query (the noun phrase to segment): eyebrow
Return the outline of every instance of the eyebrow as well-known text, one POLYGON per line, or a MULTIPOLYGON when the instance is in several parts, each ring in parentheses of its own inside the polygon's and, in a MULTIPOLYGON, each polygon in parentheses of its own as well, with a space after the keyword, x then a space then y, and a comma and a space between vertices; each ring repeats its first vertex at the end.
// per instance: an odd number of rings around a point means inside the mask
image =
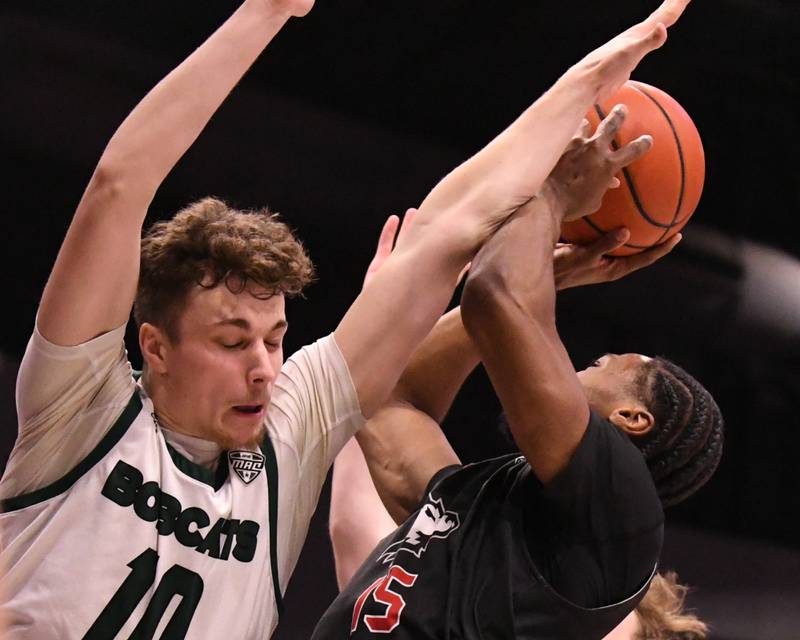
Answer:
MULTIPOLYGON (((222 320, 215 323, 215 326, 234 326, 246 330, 251 330, 251 324, 246 320, 242 318, 230 318, 228 319, 222 320)), ((285 328, 288 326, 288 322, 284 318, 276 322, 269 330, 269 332, 285 328)))

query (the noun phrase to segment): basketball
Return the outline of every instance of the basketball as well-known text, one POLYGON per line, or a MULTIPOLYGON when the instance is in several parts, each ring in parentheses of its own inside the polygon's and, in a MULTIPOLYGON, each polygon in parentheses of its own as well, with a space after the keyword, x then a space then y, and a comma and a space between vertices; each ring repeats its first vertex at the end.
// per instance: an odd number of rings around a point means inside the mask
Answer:
POLYGON ((664 242, 680 231, 696 209, 703 188, 705 173, 704 151, 698 131, 687 113, 676 100, 660 89, 640 82, 628 81, 619 91, 602 104, 596 104, 587 116, 594 130, 615 105, 621 103, 627 106, 628 114, 612 145, 618 148, 646 133, 653 137, 653 145, 649 152, 618 174, 620 187, 606 191, 600 210, 578 220, 565 222, 562 227, 562 238, 569 243, 588 244, 607 232, 621 226, 627 227, 631 234, 629 240, 609 255, 622 256, 637 253, 664 242))

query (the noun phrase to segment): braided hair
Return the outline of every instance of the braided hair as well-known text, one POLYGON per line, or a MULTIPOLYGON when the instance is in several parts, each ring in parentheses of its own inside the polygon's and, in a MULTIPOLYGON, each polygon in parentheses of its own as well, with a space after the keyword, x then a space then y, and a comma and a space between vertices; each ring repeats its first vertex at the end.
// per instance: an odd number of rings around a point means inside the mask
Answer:
POLYGON ((663 505, 670 506, 679 503, 695 492, 711 478, 721 459, 723 440, 723 419, 719 408, 710 393, 696 380, 679 366, 664 358, 653 358, 642 370, 635 383, 642 399, 654 417, 654 426, 647 434, 632 439, 644 455, 663 505))

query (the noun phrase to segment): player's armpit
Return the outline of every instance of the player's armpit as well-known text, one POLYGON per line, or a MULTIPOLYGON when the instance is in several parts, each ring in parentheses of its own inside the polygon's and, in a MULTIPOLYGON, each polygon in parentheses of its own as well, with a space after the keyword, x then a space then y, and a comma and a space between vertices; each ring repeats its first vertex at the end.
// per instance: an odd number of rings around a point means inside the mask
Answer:
POLYGON ((382 407, 356 436, 366 459, 372 479, 384 506, 396 523, 402 523, 418 505, 428 484, 435 473, 447 466, 461 463, 437 423, 427 415, 405 403, 392 402, 382 407))

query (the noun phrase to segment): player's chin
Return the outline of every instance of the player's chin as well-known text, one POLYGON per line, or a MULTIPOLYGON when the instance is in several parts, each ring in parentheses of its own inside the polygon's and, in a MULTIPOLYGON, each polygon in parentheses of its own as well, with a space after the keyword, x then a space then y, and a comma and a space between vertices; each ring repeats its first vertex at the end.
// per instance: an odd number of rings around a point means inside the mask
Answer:
POLYGON ((216 433, 214 439, 216 443, 226 450, 245 449, 251 449, 258 448, 262 443, 265 436, 266 428, 264 422, 263 421, 250 425, 244 425, 240 424, 232 425, 226 425, 216 433))

